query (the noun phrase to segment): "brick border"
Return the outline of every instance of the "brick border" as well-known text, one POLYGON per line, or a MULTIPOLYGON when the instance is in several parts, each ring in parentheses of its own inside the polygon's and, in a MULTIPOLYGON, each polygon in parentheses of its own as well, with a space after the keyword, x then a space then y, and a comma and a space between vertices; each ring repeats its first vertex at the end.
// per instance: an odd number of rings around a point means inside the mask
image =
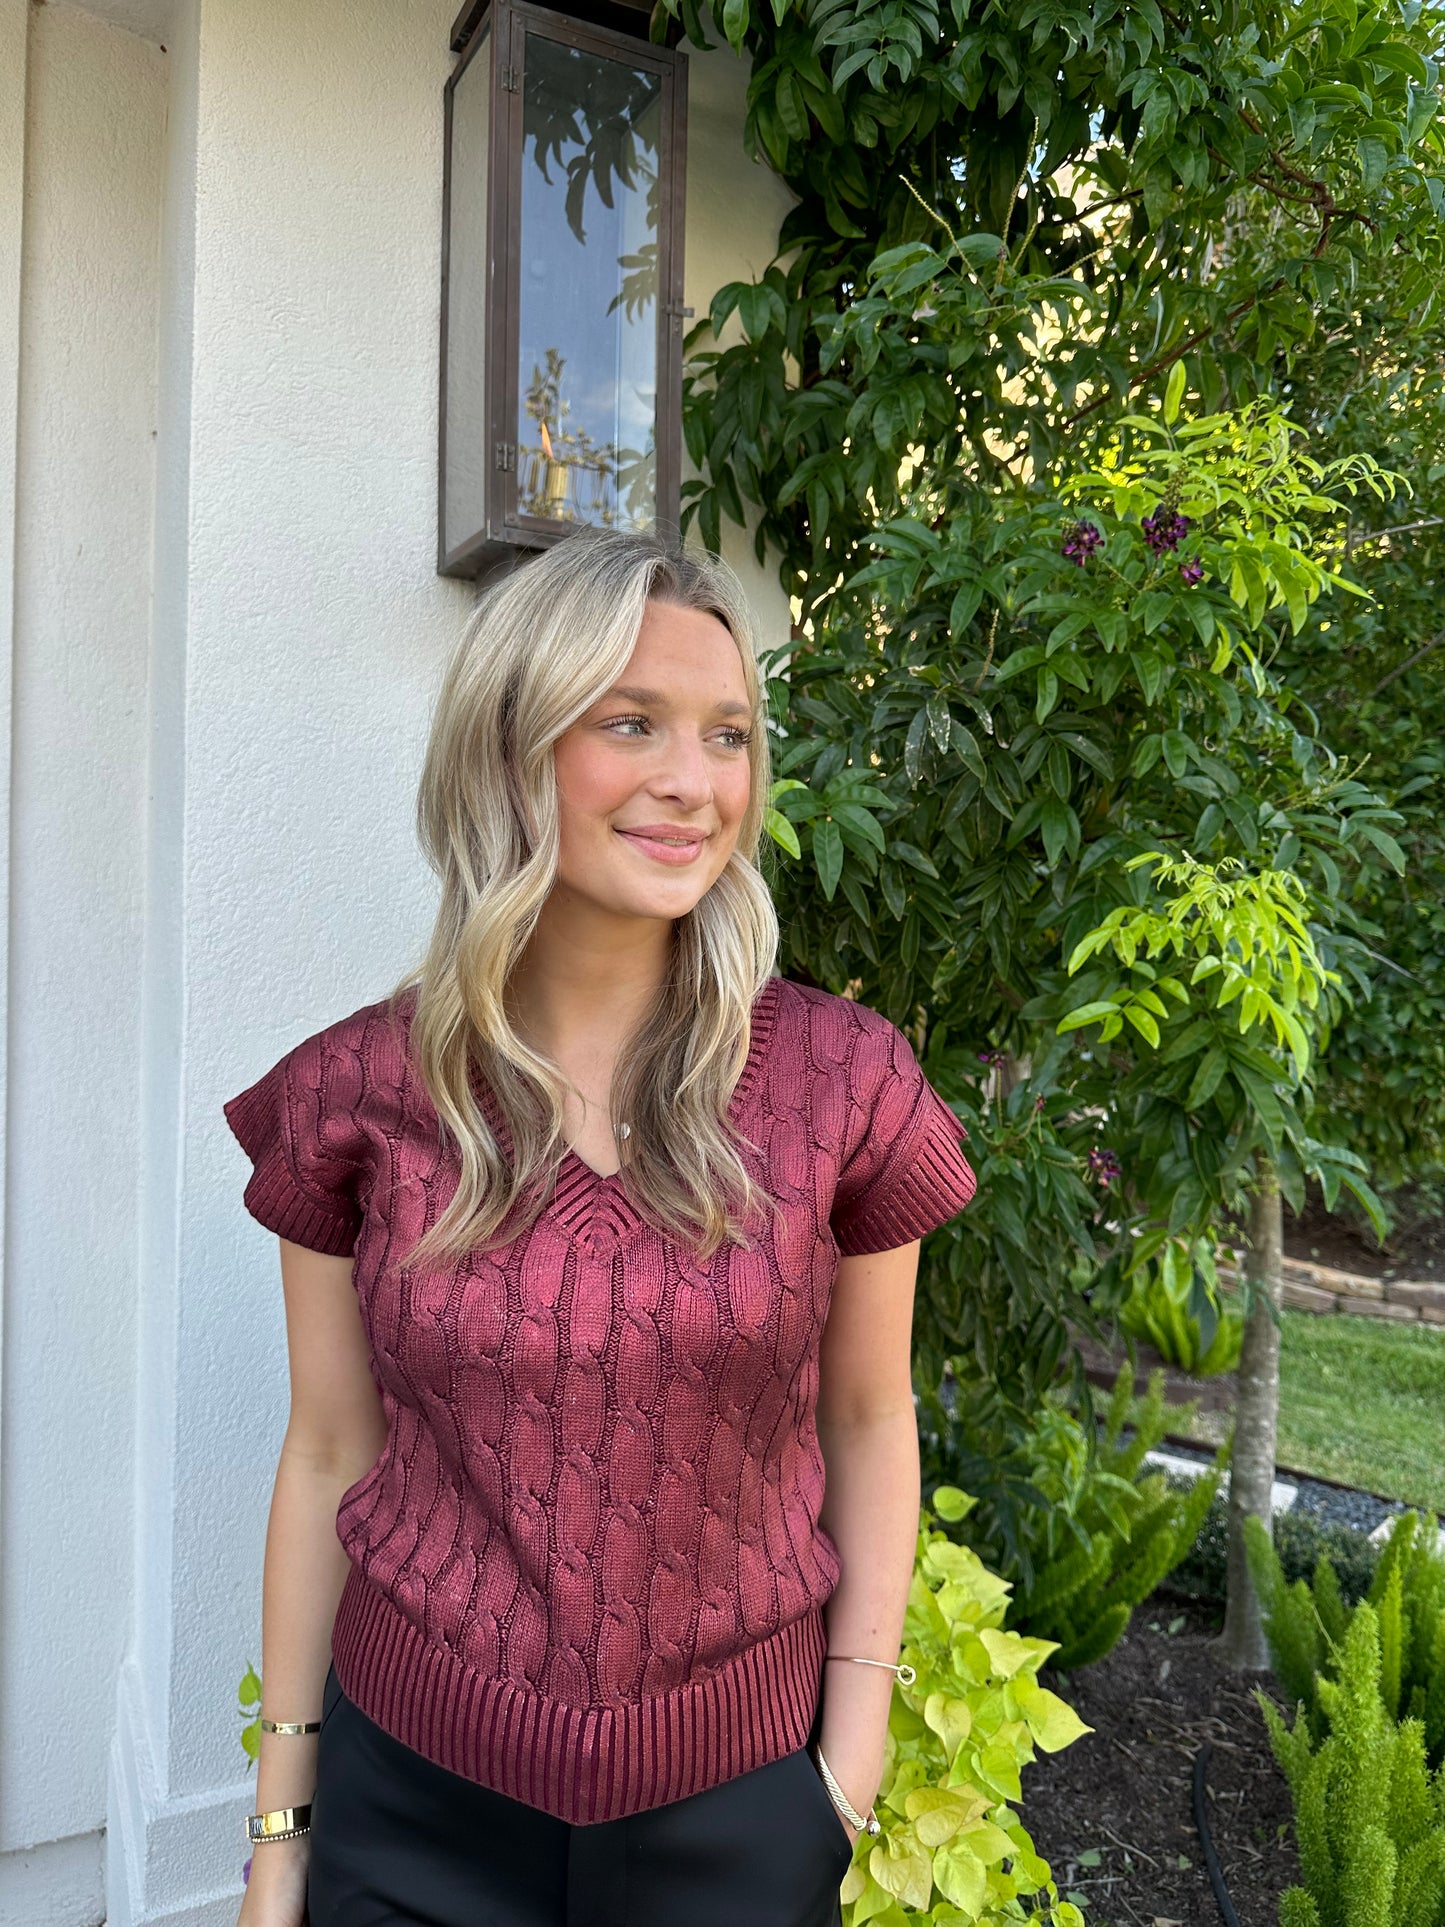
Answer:
MULTIPOLYGON (((1381 1278, 1341 1271, 1316 1263, 1285 1257, 1283 1264, 1283 1302, 1287 1308, 1325 1315, 1339 1313, 1445 1327, 1445 1282, 1381 1278)), ((1236 1283, 1235 1274, 1220 1267, 1221 1282, 1236 1283)))

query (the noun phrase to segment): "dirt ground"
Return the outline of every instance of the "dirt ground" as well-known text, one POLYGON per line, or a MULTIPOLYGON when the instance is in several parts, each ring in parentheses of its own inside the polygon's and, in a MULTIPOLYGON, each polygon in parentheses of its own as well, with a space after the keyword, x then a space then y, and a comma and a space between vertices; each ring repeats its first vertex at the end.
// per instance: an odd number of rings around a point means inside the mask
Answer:
POLYGON ((1121 1643, 1097 1665, 1049 1681, 1096 1731, 1024 1771, 1023 1814, 1039 1851, 1050 1861, 1061 1894, 1075 1894, 1092 1927, 1221 1927, 1192 1811, 1191 1780, 1195 1753, 1205 1740, 1213 1742, 1207 1777, 1211 1833, 1242 1927, 1277 1927, 1278 1894, 1298 1878, 1288 1790, 1272 1756, 1252 1688, 1260 1683, 1279 1700, 1270 1675, 1223 1673, 1210 1650, 1218 1619, 1158 1595, 1141 1609, 1121 1643))
POLYGON ((1298 1219, 1286 1209, 1284 1220, 1284 1242, 1286 1255, 1369 1276, 1392 1276, 1417 1280, 1445 1280, 1445 1219, 1436 1210, 1413 1206, 1410 1197, 1403 1193, 1391 1202, 1399 1220, 1382 1251, 1367 1223, 1325 1212, 1317 1196, 1308 1197, 1305 1211, 1298 1219))

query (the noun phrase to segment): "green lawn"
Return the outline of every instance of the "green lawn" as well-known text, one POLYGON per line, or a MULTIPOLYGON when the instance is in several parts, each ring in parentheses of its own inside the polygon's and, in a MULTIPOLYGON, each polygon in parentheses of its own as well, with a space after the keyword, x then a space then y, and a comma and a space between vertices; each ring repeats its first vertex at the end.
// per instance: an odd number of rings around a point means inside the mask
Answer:
POLYGON ((1395 1324, 1371 1318, 1286 1311, 1283 1326, 1278 1462, 1284 1465, 1445 1513, 1445 1328, 1395 1324))

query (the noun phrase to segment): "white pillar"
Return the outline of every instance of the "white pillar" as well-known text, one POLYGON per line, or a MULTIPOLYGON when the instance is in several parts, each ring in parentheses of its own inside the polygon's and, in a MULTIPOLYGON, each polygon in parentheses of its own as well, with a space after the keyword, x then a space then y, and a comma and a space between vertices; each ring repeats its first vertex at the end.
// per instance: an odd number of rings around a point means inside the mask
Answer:
POLYGON ((11 1927, 87 1927, 103 1918, 102 1847, 115 1676, 129 1631, 136 1278, 136 1003, 144 874, 142 838, 155 369, 154 314, 165 64, 159 47, 60 0, 42 8, 0 0, 0 684, 0 789, 7 911, 0 976, 5 1002, 5 1462, 0 1471, 0 1921, 11 1927))

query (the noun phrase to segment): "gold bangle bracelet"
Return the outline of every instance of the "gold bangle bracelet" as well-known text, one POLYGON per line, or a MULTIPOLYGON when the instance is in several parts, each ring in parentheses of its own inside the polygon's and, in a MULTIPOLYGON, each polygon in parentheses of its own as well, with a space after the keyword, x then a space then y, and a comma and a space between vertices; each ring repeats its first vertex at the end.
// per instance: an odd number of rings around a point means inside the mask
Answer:
POLYGON ((294 1722, 274 1721, 264 1717, 259 1721, 263 1732, 289 1736, 305 1735, 319 1733, 321 1721, 303 1722, 294 1722))
POLYGON ((917 1677, 916 1670, 907 1663, 894 1663, 868 1658, 829 1653, 825 1655, 825 1660, 837 1660, 883 1668, 894 1673, 899 1683, 905 1687, 914 1684, 917 1677))
POLYGON ((309 1803, 250 1814, 246 1819, 246 1835, 251 1844, 264 1844, 284 1839, 294 1838, 309 1832, 312 1808, 309 1803))

